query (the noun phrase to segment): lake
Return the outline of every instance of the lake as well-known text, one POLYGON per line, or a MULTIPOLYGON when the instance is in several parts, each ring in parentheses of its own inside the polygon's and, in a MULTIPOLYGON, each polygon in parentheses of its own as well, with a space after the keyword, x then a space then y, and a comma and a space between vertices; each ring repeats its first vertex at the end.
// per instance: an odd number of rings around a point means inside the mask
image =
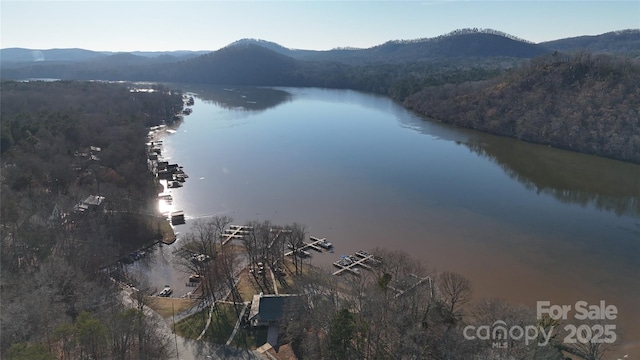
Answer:
MULTIPOLYGON (((333 241, 336 253, 313 254, 311 264, 327 267, 341 255, 379 247, 401 250, 441 271, 455 271, 473 280, 474 298, 501 297, 515 303, 523 303, 535 309, 537 299, 572 305, 581 299, 595 304, 602 299, 618 308, 617 332, 627 348, 640 343, 640 165, 605 159, 448 126, 416 116, 388 98, 353 91, 306 88, 261 89, 179 85, 196 97, 193 110, 173 133, 164 135, 164 156, 183 166, 189 177, 183 188, 172 189, 175 209, 185 210, 188 223, 175 228, 184 234, 194 220, 219 215, 231 215, 237 224, 259 219, 282 225, 298 222, 305 225, 309 234, 333 241)), ((166 269, 155 270, 167 281, 178 276, 166 269)), ((161 250, 169 263, 171 246, 161 250)))

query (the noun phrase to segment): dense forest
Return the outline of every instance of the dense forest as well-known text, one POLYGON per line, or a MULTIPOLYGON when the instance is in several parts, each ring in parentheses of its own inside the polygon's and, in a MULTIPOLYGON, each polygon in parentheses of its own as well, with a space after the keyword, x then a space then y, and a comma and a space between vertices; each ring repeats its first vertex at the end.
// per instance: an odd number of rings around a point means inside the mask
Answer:
POLYGON ((1 207, 0 241, 2 302, 0 338, 2 359, 48 359, 57 358, 70 359, 103 358, 108 354, 113 358, 129 358, 130 354, 144 353, 147 359, 162 358, 164 342, 150 325, 151 320, 140 311, 125 309, 117 299, 118 290, 109 278, 99 271, 103 266, 134 249, 157 240, 159 231, 152 201, 157 194, 155 180, 147 168, 147 156, 143 145, 150 126, 159 124, 182 109, 182 95, 162 87, 154 87, 154 91, 137 91, 124 85, 95 82, 3 82, 0 102, 2 114, 1 207))
POLYGON ((640 55, 640 29, 629 29, 611 32, 598 35, 586 36, 581 36, 544 42, 539 44, 545 47, 554 50, 565 52, 587 51, 595 53, 623 54, 636 57, 640 55))
POLYGON ((534 59, 527 65, 505 73, 501 76, 487 81, 435 87, 428 87, 406 99, 405 106, 428 117, 448 123, 527 141, 590 154, 640 163, 640 63, 627 58, 579 52, 571 55, 555 54, 534 59))

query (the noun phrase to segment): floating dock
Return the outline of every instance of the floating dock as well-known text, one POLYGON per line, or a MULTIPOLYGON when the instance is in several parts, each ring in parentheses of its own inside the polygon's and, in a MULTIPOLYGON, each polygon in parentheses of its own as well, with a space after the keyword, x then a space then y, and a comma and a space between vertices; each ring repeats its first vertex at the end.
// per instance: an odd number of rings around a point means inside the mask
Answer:
POLYGON ((364 259, 369 263, 375 265, 380 264, 382 261, 376 258, 372 255, 363 250, 359 250, 354 253, 357 257, 364 259))
POLYGON ((340 269, 332 274, 337 275, 344 271, 348 271, 356 275, 360 275, 359 269, 355 267, 354 261, 352 260, 350 256, 344 256, 340 259, 332 264, 340 269))
POLYGON ((354 274, 359 275, 359 267, 369 270, 373 268, 366 262, 374 263, 379 260, 374 258, 373 256, 363 251, 359 251, 360 255, 356 256, 352 255, 348 255, 344 256, 339 260, 332 264, 339 269, 332 274, 334 275, 338 275, 345 271, 348 271, 354 274))
POLYGON ((268 246, 268 249, 270 249, 277 240, 281 234, 288 234, 292 233, 292 230, 288 229, 280 228, 270 228, 270 233, 276 233, 276 234, 273 239, 268 246))
POLYGON ((407 279, 412 278, 415 282, 404 289, 402 289, 397 286, 394 287, 390 284, 387 285, 388 288, 396 292, 394 297, 397 298, 412 290, 420 285, 425 282, 428 281, 430 292, 431 299, 433 296, 433 282, 430 276, 420 277, 414 274, 410 274, 402 280, 406 283, 410 282, 407 279))
POLYGON ((229 225, 229 229, 225 229, 223 233, 220 235, 223 239, 222 244, 223 245, 234 239, 240 239, 238 240, 244 239, 244 236, 249 234, 253 227, 249 226, 235 225, 229 225))
POLYGON ((324 249, 329 250, 333 247, 333 244, 330 242, 326 241, 326 238, 322 238, 322 239, 312 236, 310 236, 310 240, 314 242, 320 247, 324 249))
MULTIPOLYGON (((316 237, 310 236, 311 242, 302 242, 299 247, 288 252, 283 255, 288 256, 292 255, 295 251, 305 256, 309 256, 311 255, 305 250, 309 248, 313 249, 321 253, 323 249, 319 244, 324 242, 326 244, 326 238, 320 239, 316 237)), ((293 247, 289 246, 290 250, 293 247)))

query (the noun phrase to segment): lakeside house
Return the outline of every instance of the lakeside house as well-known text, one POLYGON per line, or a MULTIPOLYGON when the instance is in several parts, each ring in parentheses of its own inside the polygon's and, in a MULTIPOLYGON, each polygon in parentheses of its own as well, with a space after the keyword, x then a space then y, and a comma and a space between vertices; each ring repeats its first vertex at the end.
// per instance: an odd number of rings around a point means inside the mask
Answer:
POLYGON ((248 319, 252 327, 268 327, 267 342, 275 348, 278 344, 279 327, 284 321, 291 320, 298 316, 295 313, 296 306, 303 298, 297 294, 264 294, 260 294, 254 295, 248 319))
POLYGON ((74 156, 77 157, 89 158, 96 157, 97 159, 97 153, 100 153, 102 149, 99 147, 95 146, 91 146, 87 148, 80 148, 74 152, 74 156))
POLYGON ((83 213, 88 210, 93 211, 100 211, 104 209, 104 203, 105 197, 97 195, 90 195, 73 207, 73 211, 83 213))

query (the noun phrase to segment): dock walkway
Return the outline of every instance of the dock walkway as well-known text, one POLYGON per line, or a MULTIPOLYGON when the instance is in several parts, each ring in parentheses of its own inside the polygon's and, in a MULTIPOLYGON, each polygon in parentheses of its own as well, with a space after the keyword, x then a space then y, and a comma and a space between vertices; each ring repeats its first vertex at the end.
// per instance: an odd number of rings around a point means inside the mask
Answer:
POLYGON ((253 227, 249 226, 237 225, 229 225, 229 229, 225 229, 223 233, 220 236, 225 239, 222 241, 222 245, 224 245, 230 241, 234 239, 238 239, 240 240, 244 239, 244 236, 249 234, 253 227))
POLYGON ((268 246, 268 249, 270 249, 280 236, 280 235, 285 233, 288 234, 292 233, 292 230, 288 229, 280 228, 270 228, 270 233, 276 233, 276 234, 273 239, 268 246))
POLYGON ((373 255, 369 255, 361 258, 354 261, 354 257, 348 257, 350 261, 348 263, 342 264, 341 261, 337 261, 332 264, 340 269, 336 271, 332 275, 338 275, 345 271, 349 271, 355 274, 360 274, 356 266, 362 267, 370 271, 372 267, 364 263, 370 260, 374 260, 373 255))
POLYGON ((428 276, 424 277, 420 277, 414 274, 409 274, 409 275, 418 281, 406 289, 401 289, 394 287, 391 284, 387 285, 388 288, 396 292, 395 296, 393 297, 398 298, 401 296, 417 287, 426 281, 428 281, 429 284, 430 294, 433 299, 433 286, 432 279, 428 276))
MULTIPOLYGON (((295 249, 295 251, 302 251, 308 248, 314 249, 315 250, 321 253, 323 249, 320 246, 316 245, 327 240, 325 239, 327 238, 320 239, 316 237, 310 236, 310 239, 314 241, 309 243, 307 242, 302 242, 303 245, 295 249)), ((288 256, 293 255, 294 251, 294 250, 287 252, 283 255, 288 256)))

